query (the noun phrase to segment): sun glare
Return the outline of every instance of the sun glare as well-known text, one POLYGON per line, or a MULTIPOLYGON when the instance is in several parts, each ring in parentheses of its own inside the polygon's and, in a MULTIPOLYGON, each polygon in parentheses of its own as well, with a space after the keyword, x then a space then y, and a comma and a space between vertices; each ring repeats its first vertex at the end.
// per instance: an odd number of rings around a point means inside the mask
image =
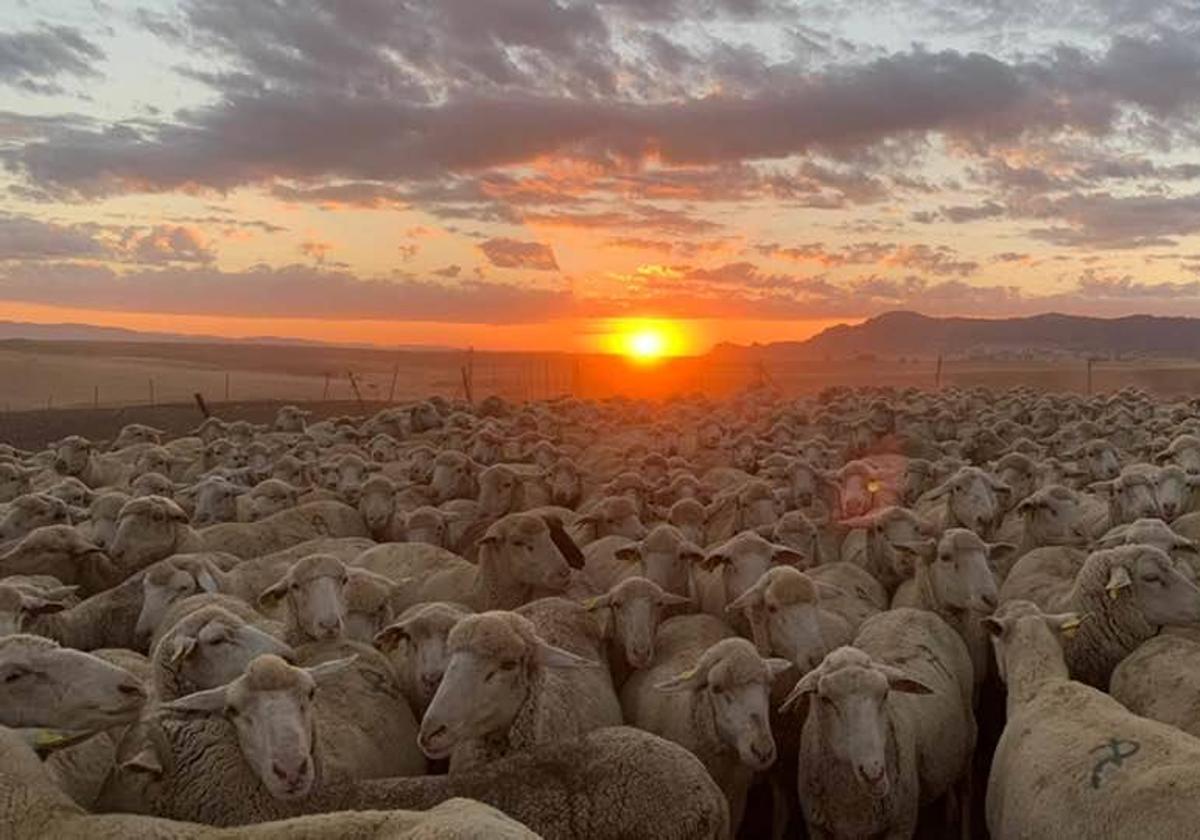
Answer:
POLYGON ((666 343, 662 334, 654 330, 643 330, 630 335, 628 343, 628 351, 630 355, 638 359, 645 360, 657 359, 663 355, 666 343))

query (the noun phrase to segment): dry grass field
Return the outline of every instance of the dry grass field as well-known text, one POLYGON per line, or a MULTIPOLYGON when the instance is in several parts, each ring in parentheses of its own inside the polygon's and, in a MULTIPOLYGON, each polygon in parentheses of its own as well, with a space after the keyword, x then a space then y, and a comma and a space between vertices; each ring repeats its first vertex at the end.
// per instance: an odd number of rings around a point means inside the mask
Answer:
MULTIPOLYGON (((215 413, 267 420, 280 402, 304 403, 322 415, 347 412, 400 400, 439 394, 454 398, 464 397, 463 369, 469 365, 473 398, 496 394, 516 400, 573 395, 597 398, 619 395, 652 398, 697 391, 719 396, 763 381, 787 395, 811 393, 831 385, 877 384, 933 388, 938 381, 935 361, 817 361, 774 357, 760 362, 746 355, 714 355, 639 363, 617 356, 446 351, 398 351, 308 346, 0 341, 0 439, 31 446, 74 431, 102 438, 134 419, 182 432, 200 417, 192 396, 200 392, 215 413)), ((1086 361, 947 361, 942 365, 941 386, 1004 388, 1023 385, 1039 390, 1085 392, 1089 386, 1086 361)), ((1094 392, 1112 391, 1131 384, 1172 397, 1200 393, 1200 361, 1144 360, 1096 363, 1091 375, 1094 392)))

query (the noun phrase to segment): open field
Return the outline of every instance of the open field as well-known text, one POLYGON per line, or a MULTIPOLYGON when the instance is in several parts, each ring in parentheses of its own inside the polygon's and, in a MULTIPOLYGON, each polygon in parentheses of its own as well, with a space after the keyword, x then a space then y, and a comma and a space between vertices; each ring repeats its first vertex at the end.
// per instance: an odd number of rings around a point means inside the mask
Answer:
MULTIPOLYGON (((616 394, 652 398, 694 391, 722 395, 765 380, 787 395, 811 393, 833 384, 933 387, 938 380, 935 361, 819 361, 773 357, 758 361, 752 354, 714 354, 639 364, 617 356, 446 351, 390 351, 350 348, 264 345, 0 341, 0 410, 6 412, 73 407, 105 408, 190 403, 195 392, 210 402, 276 400, 302 402, 399 400, 433 395, 464 397, 463 368, 469 364, 474 398, 496 393, 511 399, 533 399, 572 394, 583 397, 604 397, 616 394)), ((947 361, 939 379, 942 386, 1005 388, 1023 384, 1038 390, 1088 390, 1086 361, 947 361)), ((1200 360, 1138 360, 1095 364, 1091 388, 1100 393, 1133 384, 1163 395, 1200 392, 1200 360)))

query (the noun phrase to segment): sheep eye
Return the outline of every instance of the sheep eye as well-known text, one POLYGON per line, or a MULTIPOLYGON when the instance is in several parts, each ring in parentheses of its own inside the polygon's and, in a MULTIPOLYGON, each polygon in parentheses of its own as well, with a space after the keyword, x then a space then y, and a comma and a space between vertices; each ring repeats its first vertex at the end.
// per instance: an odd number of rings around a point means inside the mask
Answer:
POLYGON ((232 719, 237 717, 239 713, 239 709, 231 705, 226 707, 225 712, 225 716, 232 719))
POLYGON ((1162 577, 1156 574, 1151 574, 1143 576, 1143 581, 1147 583, 1157 584, 1162 582, 1162 577))
POLYGON ((312 701, 315 697, 315 687, 310 688, 307 694, 307 700, 312 701))
POLYGON ((343 575, 340 579, 340 585, 345 586, 348 584, 348 576, 343 575))
POLYGON ((774 614, 778 612, 778 607, 775 605, 771 605, 767 607, 768 613, 774 614))
POLYGON ((29 671, 22 669, 14 669, 4 676, 3 680, 5 684, 11 684, 31 673, 29 671))

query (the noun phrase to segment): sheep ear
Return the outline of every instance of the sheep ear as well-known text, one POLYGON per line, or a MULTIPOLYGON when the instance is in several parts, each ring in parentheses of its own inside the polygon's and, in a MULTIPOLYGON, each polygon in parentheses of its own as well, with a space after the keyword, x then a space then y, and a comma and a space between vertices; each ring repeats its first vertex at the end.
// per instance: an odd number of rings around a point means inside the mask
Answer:
POLYGON ((318 683, 343 671, 351 667, 358 658, 357 654, 350 656, 322 663, 304 669, 318 683))
POLYGON ((181 660, 186 658, 195 650, 197 642, 195 638, 178 634, 173 641, 174 649, 169 661, 173 665, 181 660))
POLYGON ((656 598, 659 607, 693 605, 693 600, 686 596, 682 596, 671 592, 664 592, 656 598))
POLYGON ((994 638, 998 638, 1002 636, 1004 632, 1004 624, 998 619, 989 616, 982 618, 980 622, 982 626, 989 635, 994 638))
POLYGON ((1048 625, 1054 630, 1065 640, 1069 641, 1074 637, 1083 621, 1088 618, 1088 614, 1065 613, 1054 615, 1047 615, 1043 616, 1048 625))
POLYGON ((146 773, 157 778, 162 776, 164 769, 157 753, 151 746, 146 746, 120 763, 121 769, 133 772, 146 773))
POLYGON ((226 686, 220 686, 215 688, 199 691, 169 702, 163 703, 162 708, 174 711, 197 712, 210 714, 222 712, 226 705, 226 686))
POLYGON ((733 613, 760 607, 763 599, 762 588, 756 583, 750 587, 734 600, 727 605, 725 609, 726 613, 733 613))
POLYGON ((1118 598, 1122 589, 1132 586, 1132 581, 1128 571, 1123 565, 1116 565, 1110 571, 1110 575, 1105 587, 1108 597, 1113 600, 1118 598))
POLYGON ((566 531, 560 518, 553 515, 543 515, 543 520, 549 529, 551 539, 570 567, 574 569, 580 569, 584 567, 585 559, 582 551, 566 531))
POLYGON ((535 656, 537 663, 543 667, 558 668, 588 668, 597 667, 598 663, 590 659, 582 657, 560 648, 542 642, 537 645, 535 656))
POLYGON ((204 592, 215 593, 218 591, 218 585, 213 574, 213 570, 209 568, 209 564, 205 562, 201 569, 197 572, 196 579, 197 583, 204 592))
POLYGON ((785 659, 774 657, 763 660, 767 667, 769 674, 769 680, 774 680, 794 665, 791 661, 785 659))
POLYGON ((376 634, 372 641, 374 647, 384 652, 389 652, 396 649, 408 636, 406 630, 399 624, 394 624, 385 628, 376 634))
POLYGON ((617 549, 614 553, 615 558, 624 562, 633 564, 640 563, 641 559, 640 547, 636 544, 625 546, 617 549))
POLYGON ((803 698, 817 691, 821 674, 819 668, 812 670, 798 681, 779 707, 779 712, 787 712, 803 698))
POLYGON ((265 607, 271 608, 285 597, 289 589, 291 580, 290 574, 286 574, 280 580, 260 593, 257 600, 259 605, 265 607))
POLYGON ((1012 556, 1018 551, 1018 547, 1012 543, 1002 542, 987 544, 988 561, 995 562, 1002 561, 1012 556))
POLYGON ((1115 479, 1110 481, 1095 482, 1088 485, 1087 489, 1095 492, 1102 496, 1108 498, 1115 494, 1117 482, 1115 479))
POLYGON ((773 551, 770 563, 780 565, 787 565, 802 568, 808 565, 808 558, 803 554, 789 547, 776 546, 773 551))
POLYGON ((676 693, 697 690, 705 685, 707 674, 700 672, 698 668, 693 668, 663 682, 655 684, 654 688, 665 693, 676 693))
POLYGON ((876 663, 875 668, 884 675, 887 679, 890 690, 902 693, 919 694, 931 694, 935 692, 925 684, 900 669, 887 665, 876 663))
POLYGON ((584 608, 590 611, 611 607, 611 594, 605 592, 605 594, 591 598, 583 603, 584 608))
POLYGON ((20 593, 21 610, 30 616, 34 616, 63 611, 67 605, 61 602, 48 599, 39 595, 20 593))

